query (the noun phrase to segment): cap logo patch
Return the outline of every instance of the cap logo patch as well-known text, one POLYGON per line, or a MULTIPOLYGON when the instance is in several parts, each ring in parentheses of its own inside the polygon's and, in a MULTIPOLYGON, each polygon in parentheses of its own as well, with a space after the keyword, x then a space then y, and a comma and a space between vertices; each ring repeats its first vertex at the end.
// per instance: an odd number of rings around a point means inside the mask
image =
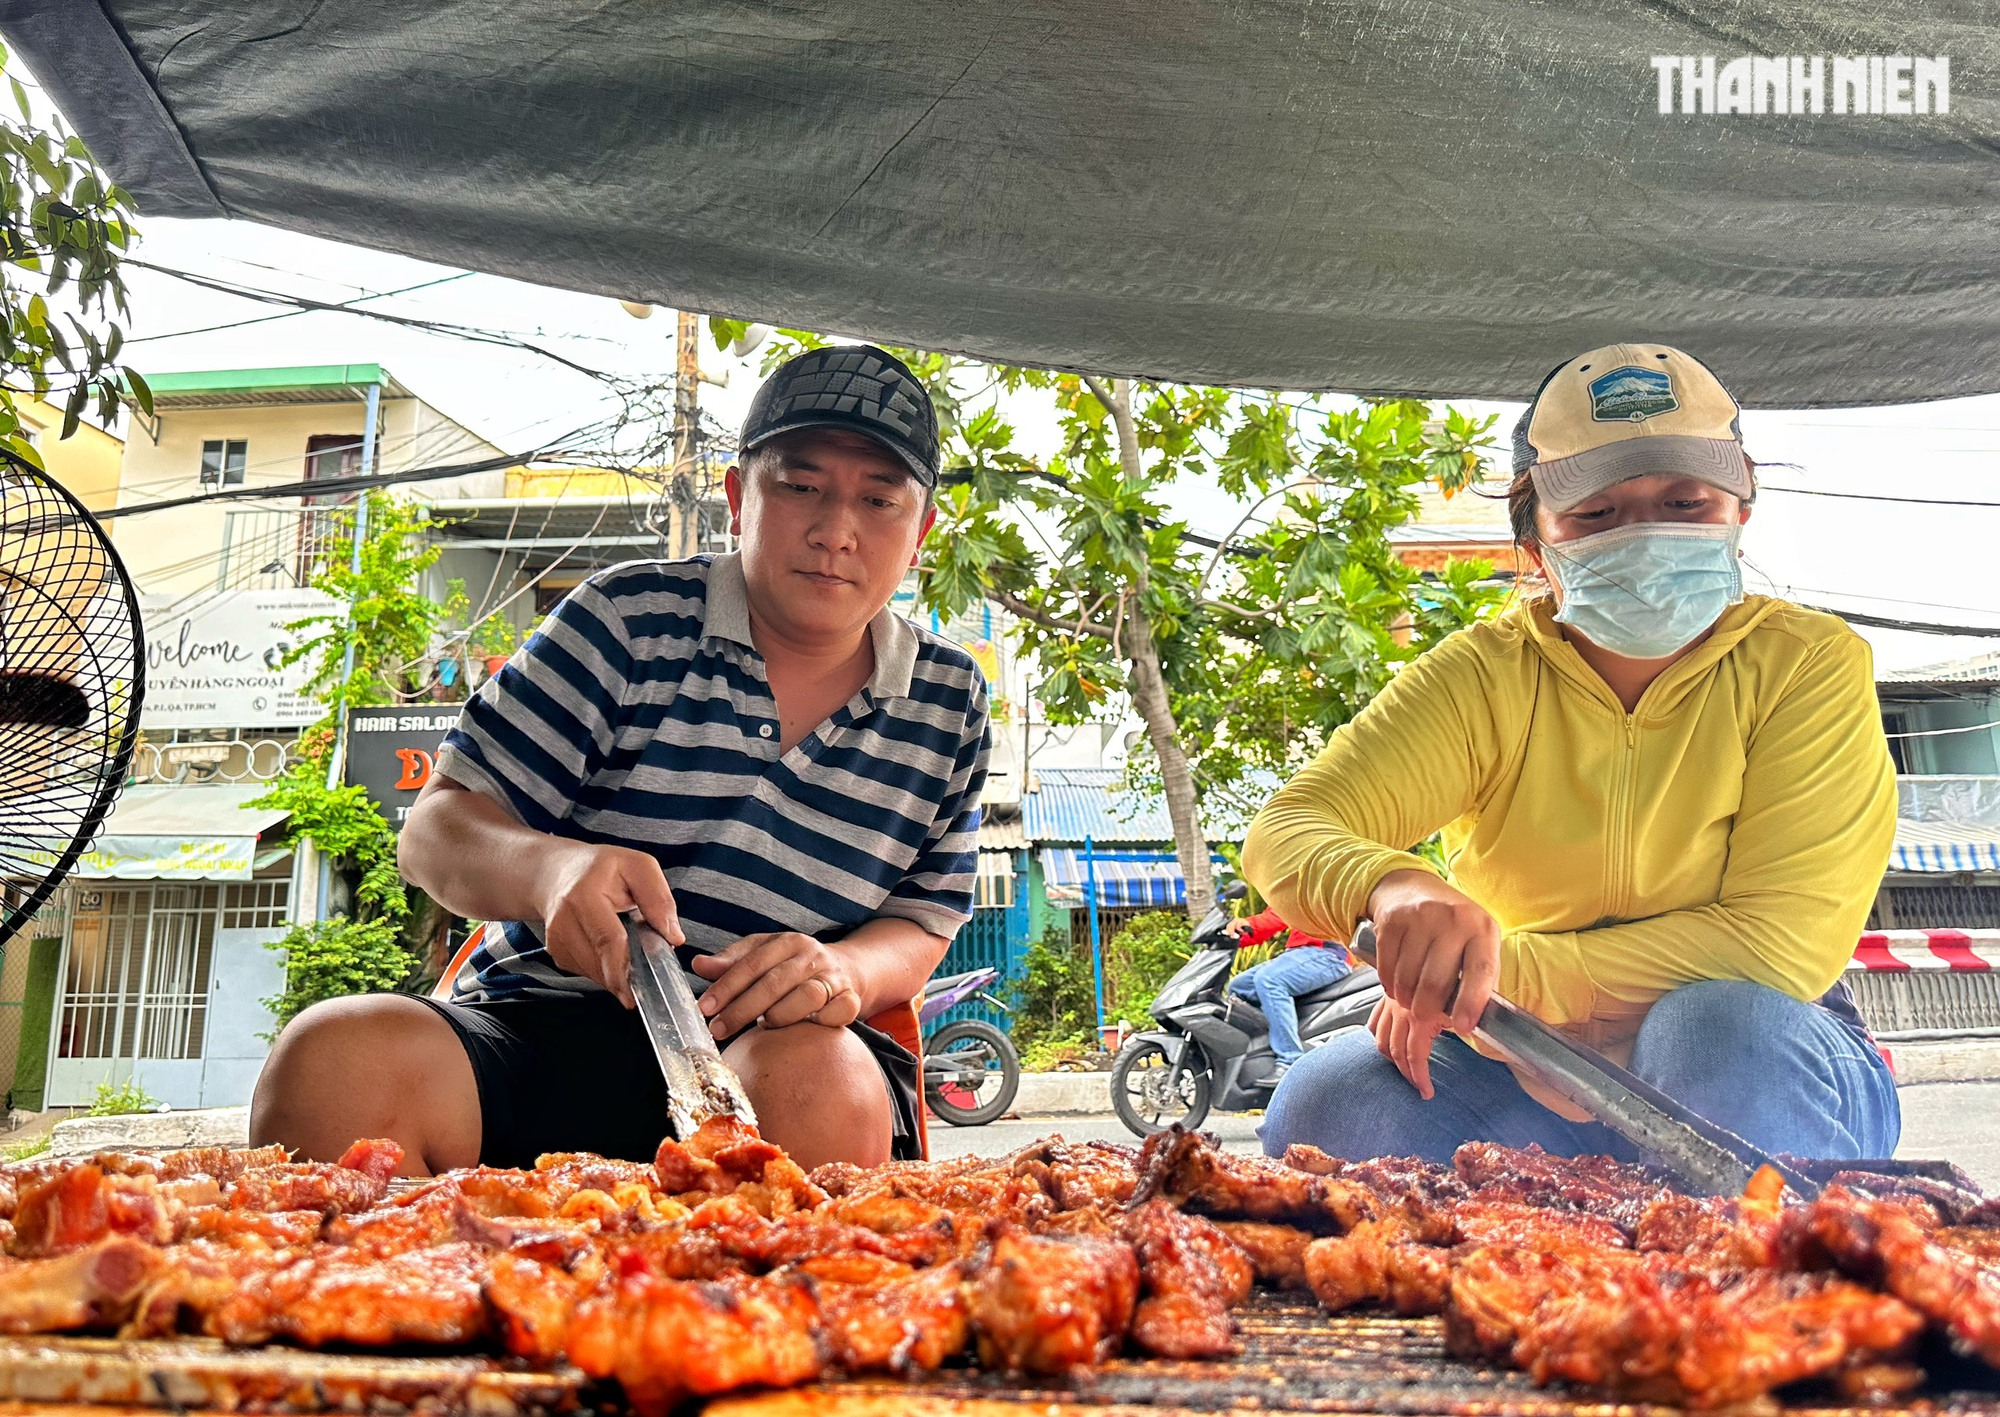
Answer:
POLYGON ((1607 372, 1589 383, 1593 421, 1636 422, 1677 409, 1678 405, 1667 371, 1628 365, 1607 372))

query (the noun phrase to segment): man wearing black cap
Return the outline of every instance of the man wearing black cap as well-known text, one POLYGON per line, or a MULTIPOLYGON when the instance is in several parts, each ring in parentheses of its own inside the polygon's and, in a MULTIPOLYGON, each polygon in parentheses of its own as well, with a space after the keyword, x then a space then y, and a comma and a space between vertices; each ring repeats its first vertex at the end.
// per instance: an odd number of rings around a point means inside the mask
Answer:
POLYGON ((667 1129, 664 1085, 629 996, 624 915, 635 910, 684 952, 713 1032, 745 1084, 765 1134, 807 1165, 914 1155, 918 1137, 917 1060, 864 1021, 917 995, 970 910, 988 719, 983 678, 969 655, 887 610, 930 525, 941 451, 930 398, 903 364, 866 345, 808 351, 777 370, 756 394, 726 486, 739 552, 683 562, 628 562, 585 581, 465 709, 401 835, 402 871, 453 912, 488 922, 484 943, 447 1002, 378 994, 315 1005, 284 1030, 258 1084, 252 1136, 329 1160, 358 1136, 394 1137, 417 1173, 473 1164, 528 1166, 544 1151, 585 1151, 648 1160, 667 1129))

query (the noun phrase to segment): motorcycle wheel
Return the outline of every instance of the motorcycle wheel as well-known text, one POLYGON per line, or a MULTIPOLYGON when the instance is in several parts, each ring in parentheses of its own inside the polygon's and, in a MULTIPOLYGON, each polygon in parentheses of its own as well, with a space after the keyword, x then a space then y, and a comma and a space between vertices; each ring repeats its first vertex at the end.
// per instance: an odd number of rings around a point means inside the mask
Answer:
POLYGON ((925 1044, 924 1095, 931 1112, 952 1126, 983 1125, 1005 1114, 1013 1103, 1019 1087, 1021 1069, 1018 1055, 1006 1034, 991 1024, 977 1020, 958 1020, 939 1029, 925 1044), (955 1076, 932 1076, 932 1059, 938 1059, 951 1074, 970 1068, 981 1074, 975 1088, 969 1088, 955 1076))
POLYGON ((1205 1058, 1194 1044, 1189 1045, 1188 1067, 1183 1071, 1175 1097, 1165 1092, 1172 1067, 1165 1049, 1154 1041, 1134 1041, 1121 1050, 1111 1072, 1112 1105, 1122 1123, 1135 1134, 1144 1138, 1177 1122, 1191 1129, 1199 1126, 1209 1112, 1211 1079, 1205 1058))

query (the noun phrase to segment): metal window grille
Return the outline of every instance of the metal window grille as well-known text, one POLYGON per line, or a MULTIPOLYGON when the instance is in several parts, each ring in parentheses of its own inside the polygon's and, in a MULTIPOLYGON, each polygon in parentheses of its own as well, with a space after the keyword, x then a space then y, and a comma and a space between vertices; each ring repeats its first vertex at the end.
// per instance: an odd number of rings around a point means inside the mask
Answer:
MULTIPOLYGON (((103 889, 102 909, 73 916, 58 1038, 58 1057, 77 1059, 200 1059, 205 1036, 215 933, 221 912, 222 889, 214 885, 160 885, 103 889)), ((257 896, 251 895, 248 910, 258 911, 257 896)), ((232 889, 257 891, 265 882, 232 889)))
POLYGON ((325 564, 341 531, 341 514, 335 507, 312 505, 294 508, 226 511, 224 521, 223 551, 218 566, 217 589, 272 589, 308 585, 325 564))
POLYGON ((159 1059, 196 1059, 202 1057, 215 929, 217 924, 219 888, 211 886, 155 886, 148 942, 148 961, 138 1013, 137 1057, 159 1059))
POLYGON ((144 969, 145 931, 150 912, 151 888, 104 890, 101 909, 76 915, 72 922, 58 1036, 58 1056, 66 1058, 108 1058, 129 1057, 144 969))
POLYGON ((2000 1030, 2000 973, 1935 970, 1887 971, 1849 970, 1844 977, 1872 1031, 1883 1033, 1935 1030, 2000 1030))
POLYGON ((282 928, 288 923, 289 903, 289 881, 281 879, 227 885, 223 889, 220 924, 223 929, 261 929, 282 928))
POLYGON ((1885 885, 1880 889, 1866 926, 1869 930, 1941 928, 1972 929, 2000 929, 2000 884, 1940 884, 1934 885, 1885 885))

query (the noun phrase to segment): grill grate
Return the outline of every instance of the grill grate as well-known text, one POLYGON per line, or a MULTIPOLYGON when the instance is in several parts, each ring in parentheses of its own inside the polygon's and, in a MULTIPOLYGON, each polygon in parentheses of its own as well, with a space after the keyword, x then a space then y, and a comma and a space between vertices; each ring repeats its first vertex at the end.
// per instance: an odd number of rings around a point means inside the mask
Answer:
MULTIPOLYGON (((1645 1417, 1674 1409, 1575 1398, 1560 1388, 1539 1389, 1522 1373, 1459 1362, 1446 1352, 1440 1320, 1372 1315, 1327 1316, 1307 1296, 1258 1292, 1237 1314, 1244 1352, 1234 1360, 1204 1363, 1125 1359, 1064 1379, 1026 1379, 954 1369, 910 1380, 859 1379, 802 1390, 717 1400, 704 1409, 704 1417, 888 1417, 892 1414, 949 1414, 956 1417, 1178 1417, 1199 1412, 1393 1413, 1398 1417, 1645 1417)), ((2000 1417, 2000 1392, 1954 1392, 1950 1396, 1928 1395, 1922 1410, 1949 1410, 1951 1417, 2000 1417)), ((1825 1406, 1822 1401, 1787 1404, 1783 1412, 1862 1417, 1862 1409, 1825 1406)), ((1866 1417, 1911 1417, 1911 1409, 1870 1408, 1866 1417)))

